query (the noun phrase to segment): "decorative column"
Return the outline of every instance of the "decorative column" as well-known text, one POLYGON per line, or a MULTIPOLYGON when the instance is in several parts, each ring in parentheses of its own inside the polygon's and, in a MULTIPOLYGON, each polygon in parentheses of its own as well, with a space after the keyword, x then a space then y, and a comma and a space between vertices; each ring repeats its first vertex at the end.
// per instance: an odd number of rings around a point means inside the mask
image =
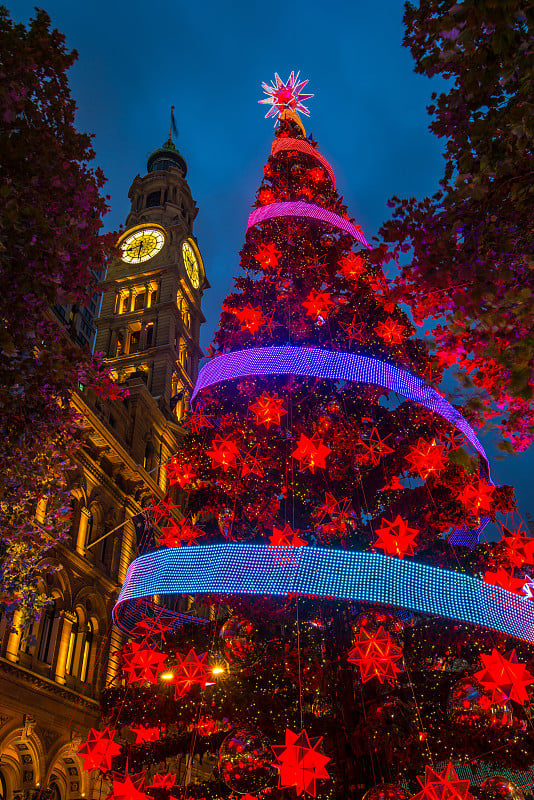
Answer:
POLYGON ((66 663, 70 638, 72 627, 76 619, 76 614, 64 610, 59 613, 61 621, 61 626, 59 638, 59 645, 57 652, 54 679, 61 684, 65 684, 66 663))
POLYGON ((117 629, 113 626, 111 631, 106 676, 106 686, 110 686, 113 685, 119 669, 119 664, 118 651, 122 648, 124 640, 124 635, 117 629))
POLYGON ((20 610, 16 610, 14 613, 11 627, 12 629, 8 639, 6 650, 6 658, 13 663, 17 663, 19 659, 18 655, 20 642, 22 635, 22 626, 21 622, 22 618, 20 610))
POLYGON ((78 530, 76 540, 76 552, 83 556, 85 553, 85 549, 87 530, 89 521, 91 518, 91 512, 86 508, 82 508, 81 510, 78 530))

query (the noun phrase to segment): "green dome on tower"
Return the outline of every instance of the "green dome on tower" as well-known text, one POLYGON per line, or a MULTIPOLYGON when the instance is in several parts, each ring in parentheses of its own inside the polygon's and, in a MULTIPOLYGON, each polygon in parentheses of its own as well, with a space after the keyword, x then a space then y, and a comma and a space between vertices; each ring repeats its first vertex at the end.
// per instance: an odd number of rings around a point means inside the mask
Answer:
POLYGON ((147 163, 147 172, 158 171, 166 171, 172 166, 178 167, 182 172, 185 178, 187 171, 187 164, 170 137, 163 145, 149 156, 147 163))

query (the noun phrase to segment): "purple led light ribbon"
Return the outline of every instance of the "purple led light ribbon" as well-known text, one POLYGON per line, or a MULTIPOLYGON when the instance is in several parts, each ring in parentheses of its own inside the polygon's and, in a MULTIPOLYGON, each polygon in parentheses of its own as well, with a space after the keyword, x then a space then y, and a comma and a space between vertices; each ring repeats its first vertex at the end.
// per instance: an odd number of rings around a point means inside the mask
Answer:
POLYGON ((153 595, 179 594, 184 595, 264 595, 285 597, 295 595, 363 602, 408 609, 413 611, 471 623, 534 643, 534 602, 467 575, 380 554, 312 547, 277 547, 259 544, 222 543, 202 546, 165 549, 141 556, 130 565, 113 614, 114 623, 125 631, 128 606, 153 595))
POLYGON ((287 202, 274 203, 260 207, 254 210, 249 217, 247 225, 247 230, 257 224, 268 219, 287 216, 311 218, 317 221, 325 223, 343 230, 348 233, 366 247, 370 247, 361 230, 343 217, 319 206, 301 201, 287 202))
MULTIPOLYGON (((378 359, 354 353, 323 350, 324 349, 289 346, 281 346, 253 348, 227 353, 214 358, 202 367, 193 391, 191 403, 201 390, 220 382, 250 376, 263 376, 287 374, 374 384, 392 390, 438 414, 460 430, 479 455, 479 474, 491 482, 489 463, 485 451, 471 427, 459 412, 436 391, 410 372, 378 359)), ((448 539, 451 543, 473 548, 478 542, 480 534, 489 522, 489 518, 482 518, 478 528, 463 527, 453 530, 448 539)))
POLYGON ((471 427, 458 411, 436 391, 425 384, 422 379, 405 370, 378 359, 354 353, 292 346, 282 346, 251 348, 227 353, 216 357, 203 366, 198 376, 191 399, 192 403, 200 391, 219 382, 250 376, 264 376, 285 374, 374 384, 394 391, 436 413, 458 428, 477 451, 484 463, 489 477, 489 464, 485 451, 471 427))

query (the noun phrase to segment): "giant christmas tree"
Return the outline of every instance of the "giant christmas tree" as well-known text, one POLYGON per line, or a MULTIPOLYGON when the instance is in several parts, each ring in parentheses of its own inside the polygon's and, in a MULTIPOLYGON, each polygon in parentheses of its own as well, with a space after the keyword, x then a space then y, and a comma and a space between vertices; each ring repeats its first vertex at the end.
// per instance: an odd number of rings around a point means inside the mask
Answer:
POLYGON ((337 192, 332 169, 302 125, 304 83, 293 75, 264 86, 270 116, 276 116, 275 137, 248 225, 235 292, 227 296, 210 358, 197 380, 182 447, 168 465, 169 498, 153 510, 159 545, 133 562, 115 612, 115 623, 132 637, 121 653, 122 683, 107 690, 103 699, 104 725, 80 748, 87 768, 99 769, 112 780, 114 797, 292 797, 303 794, 332 798, 418 798, 422 800, 499 796, 518 800, 510 779, 525 786, 534 756, 529 687, 534 681, 534 609, 528 565, 534 563, 534 542, 516 521, 512 489, 493 485, 485 452, 467 420, 432 387, 442 378, 404 312, 393 303, 381 266, 381 252, 371 248, 337 192), (478 543, 484 528, 498 514, 508 514, 500 543, 478 543), (185 510, 180 524, 170 518, 170 507, 181 501, 185 510))

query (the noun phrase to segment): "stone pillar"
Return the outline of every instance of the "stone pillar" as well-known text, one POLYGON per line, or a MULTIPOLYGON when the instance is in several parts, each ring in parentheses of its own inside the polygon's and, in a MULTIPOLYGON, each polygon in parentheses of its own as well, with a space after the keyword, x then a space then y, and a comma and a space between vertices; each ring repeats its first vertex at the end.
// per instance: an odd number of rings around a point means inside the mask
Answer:
POLYGON ((123 634, 113 626, 111 632, 110 638, 109 653, 107 665, 106 680, 106 686, 112 685, 118 673, 119 667, 119 661, 117 653, 121 648, 123 644, 124 638, 123 634))
POLYGON ((83 556, 85 553, 85 547, 88 524, 91 517, 91 512, 86 508, 81 509, 79 525, 76 540, 76 552, 83 556))
POLYGON ((19 659, 18 655, 20 642, 22 635, 21 616, 21 612, 17 610, 14 613, 12 623, 12 630, 9 636, 6 649, 6 658, 13 663, 17 663, 19 659))
POLYGON ((57 682, 61 684, 65 684, 66 661, 67 657, 71 631, 76 618, 75 614, 67 611, 60 611, 61 625, 59 636, 59 646, 57 652, 54 677, 57 682))

